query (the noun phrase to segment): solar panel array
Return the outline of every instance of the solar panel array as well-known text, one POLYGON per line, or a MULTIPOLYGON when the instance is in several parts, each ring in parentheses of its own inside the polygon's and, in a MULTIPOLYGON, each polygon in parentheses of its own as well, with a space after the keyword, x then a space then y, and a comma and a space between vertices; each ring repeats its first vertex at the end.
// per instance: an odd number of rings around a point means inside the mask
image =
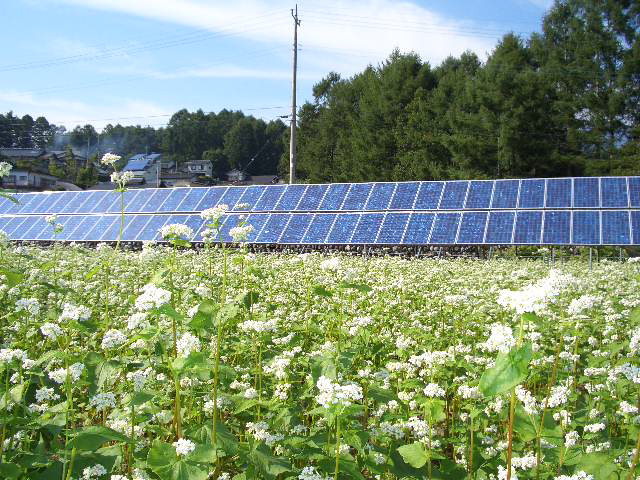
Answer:
MULTIPOLYGON (((200 241, 205 224, 199 214, 203 210, 222 203, 228 205, 231 211, 222 218, 222 239, 230 242, 229 230, 243 219, 254 227, 249 242, 275 244, 464 245, 546 244, 551 245, 625 245, 640 244, 640 177, 600 177, 592 178, 451 181, 249 186, 129 190, 124 195, 125 216, 123 241, 159 240, 157 230, 165 224, 185 223, 195 231, 193 241, 200 241)), ((16 194, 19 204, 3 199, 0 203, 0 228, 14 240, 54 240, 53 228, 45 222, 45 215, 57 214, 65 230, 54 239, 68 241, 115 241, 120 234, 121 194, 110 191, 84 191, 16 194)))

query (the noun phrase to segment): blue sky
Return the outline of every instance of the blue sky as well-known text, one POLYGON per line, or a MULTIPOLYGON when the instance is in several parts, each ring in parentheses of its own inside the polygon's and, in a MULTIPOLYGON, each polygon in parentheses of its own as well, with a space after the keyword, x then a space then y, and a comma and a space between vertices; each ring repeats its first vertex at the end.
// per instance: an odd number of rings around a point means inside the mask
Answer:
MULTIPOLYGON (((181 108, 217 111, 223 108, 238 109, 269 120, 288 113, 291 96, 292 0, 10 0, 0 7, 3 20, 0 41, 4 47, 0 56, 0 111, 45 116, 52 122, 70 127, 88 122, 99 128, 109 123, 161 126, 167 122, 170 114, 181 108)), ((513 31, 525 36, 540 28, 541 19, 551 0, 508 0, 498 1, 464 0, 298 0, 300 18, 298 88, 299 102, 311 98, 312 85, 333 69, 346 77, 385 59, 394 48, 415 52, 435 66, 446 56, 472 50, 485 59, 503 33, 513 31)))

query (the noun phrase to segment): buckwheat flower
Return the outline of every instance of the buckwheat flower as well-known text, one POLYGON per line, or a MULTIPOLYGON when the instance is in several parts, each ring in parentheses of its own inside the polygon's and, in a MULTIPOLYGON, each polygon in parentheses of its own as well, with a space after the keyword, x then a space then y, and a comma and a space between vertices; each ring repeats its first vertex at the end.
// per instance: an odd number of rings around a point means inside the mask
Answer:
POLYGON ((116 396, 112 393, 99 393, 90 398, 89 405, 95 407, 97 411, 105 410, 108 408, 115 408, 116 404, 116 396))
POLYGON ((316 397, 316 401, 325 408, 330 408, 333 406, 343 407, 351 405, 353 402, 363 399, 363 394, 362 389, 359 385, 351 384, 341 385, 332 381, 328 378, 321 375, 316 384, 319 393, 316 397))
POLYGON ((100 162, 104 165, 112 166, 118 162, 121 158, 122 157, 111 153, 105 153, 101 159, 100 162))
POLYGON ((9 236, 4 230, 0 230, 0 244, 6 244, 10 241, 10 237, 9 236))
POLYGON ((261 321, 257 320, 248 320, 239 324, 238 328, 243 331, 249 333, 255 332, 256 333, 262 333, 276 330, 277 326, 277 321, 275 318, 270 320, 261 321))
POLYGON ((56 224, 57 220, 57 215, 54 214, 52 215, 45 216, 45 222, 52 226, 56 224))
POLYGON ((133 383, 134 391, 141 391, 148 379, 153 370, 149 367, 145 369, 142 369, 127 373, 126 378, 133 383))
POLYGON ((187 240, 193 237, 194 233, 192 229, 188 226, 183 224, 169 224, 165 225, 159 229, 159 233, 162 238, 166 240, 169 239, 180 239, 187 240))
POLYGON ((284 435, 280 434, 273 434, 269 432, 269 426, 265 421, 255 423, 253 422, 248 422, 246 425, 246 429, 252 437, 260 441, 264 441, 268 446, 273 446, 275 443, 284 439, 284 435))
POLYGON ((227 472, 223 472, 218 476, 218 480, 231 480, 231 474, 227 472))
POLYGON ((561 385, 552 387, 550 394, 548 398, 547 403, 548 408, 554 408, 561 405, 567 403, 569 395, 571 393, 568 387, 561 385))
POLYGON ((425 396, 429 398, 433 398, 444 397, 445 393, 445 390, 437 384, 435 383, 430 383, 424 388, 423 392, 425 396))
POLYGON ((26 352, 20 349, 0 349, 0 363, 10 363, 14 360, 21 360, 24 362, 27 358, 26 352))
POLYGON ((171 298, 171 292, 158 287, 152 284, 146 284, 142 289, 142 294, 136 299, 135 304, 136 309, 140 311, 147 311, 161 306, 169 302, 171 298))
POLYGON ((110 479, 108 480, 129 480, 129 478, 125 475, 121 475, 115 474, 117 475, 111 475, 110 479))
POLYGON ((97 464, 90 467, 83 468, 82 480, 89 480, 103 476, 107 474, 105 467, 100 464, 97 464))
POLYGON ((598 423, 594 424, 590 424, 584 427, 584 431, 590 433, 596 433, 601 431, 605 429, 606 427, 607 426, 603 423, 598 423))
POLYGON ((40 403, 51 401, 55 401, 61 397, 57 394, 56 395, 54 388, 48 387, 43 387, 36 390, 35 397, 37 402, 40 403))
POLYGON ((515 339, 513 336, 512 329, 505 325, 495 323, 491 327, 491 332, 489 338, 483 343, 478 346, 489 352, 493 352, 508 353, 516 343, 515 339))
POLYGON ((466 385, 461 385, 458 389, 458 394, 464 399, 477 399, 483 397, 479 390, 479 387, 470 387, 466 385))
POLYGON ((40 328, 41 333, 47 338, 54 341, 60 336, 64 334, 63 330, 56 324, 49 322, 45 322, 40 328))
POLYGON ((621 401, 619 407, 619 413, 623 414, 627 414, 634 415, 638 413, 638 407, 631 404, 626 401, 621 401))
POLYGON ((246 242, 250 233, 254 232, 254 227, 251 225, 244 225, 242 226, 238 226, 234 227, 229 230, 229 234, 232 238, 234 242, 239 243, 246 242))
POLYGON ((570 315, 578 315, 584 311, 592 308, 598 300, 598 297, 590 295, 584 295, 580 297, 572 300, 567 310, 570 315))
POLYGON ((554 420, 561 423, 561 424, 564 429, 567 425, 571 424, 571 415, 568 411, 563 409, 558 412, 554 413, 553 416, 554 420))
POLYGON ((237 203, 234 207, 235 210, 249 210, 251 206, 249 203, 237 203))
MULTIPOLYGON (((498 480, 506 480, 507 478, 507 469, 505 468, 501 465, 499 465, 498 468, 498 480)), ((518 478, 517 474, 516 473, 515 468, 513 468, 512 467, 510 476, 511 480, 517 480, 518 478)))
POLYGON ((40 312, 40 305, 37 299, 33 298, 21 298, 16 301, 16 311, 25 311, 35 316, 40 312))
POLYGON ((524 410, 529 414, 537 414, 539 411, 539 407, 537 402, 534 396, 529 391, 525 389, 520 385, 518 385, 515 390, 516 395, 518 399, 522 402, 524 410))
POLYGON ((595 480, 593 475, 587 474, 587 473, 583 471, 579 471, 570 476, 568 475, 562 475, 554 477, 554 480, 595 480))
MULTIPOLYGON (((632 354, 636 354, 640 353, 640 328, 635 329, 631 334, 631 338, 629 344, 629 349, 632 354)), ((636 258, 640 258, 640 257, 636 257, 636 258)))
POLYGON ((226 213, 229 209, 228 205, 224 204, 221 204, 214 207, 203 210, 200 214, 201 218, 208 220, 212 223, 220 219, 220 217, 226 213))
POLYGON ((182 357, 188 357, 191 353, 199 350, 201 346, 200 342, 198 338, 192 334, 187 332, 180 336, 176 344, 178 355, 182 357))
POLYGON ((83 306, 78 306, 68 303, 63 304, 63 310, 59 318, 59 322, 62 322, 70 320, 75 321, 85 321, 89 319, 91 314, 91 310, 87 307, 83 306))
POLYGON ((4 162, 0 162, 0 178, 7 176, 10 172, 12 170, 13 166, 7 162, 2 161, 4 162))
POLYGON ((326 271, 336 271, 340 268, 341 264, 340 259, 337 257, 333 257, 331 258, 323 261, 320 265, 320 269, 326 271))
POLYGON ((308 466, 303 468, 301 472, 298 476, 298 480, 326 480, 326 477, 323 477, 313 466, 308 466))
POLYGON ((127 322, 127 329, 130 330, 143 329, 148 327, 151 325, 147 319, 147 314, 143 312, 133 313, 128 319, 127 322))
MULTIPOLYGON (((50 372, 48 375, 50 379, 59 384, 64 384, 67 378, 67 368, 61 368, 50 372)), ((84 369, 84 365, 81 363, 75 363, 69 367, 69 372, 70 380, 74 382, 78 381, 84 369)))
POLYGON ((577 431, 571 431, 566 434, 565 435, 565 446, 566 448, 570 448, 576 445, 580 439, 580 437, 577 431))
POLYGON ((195 450, 195 443, 185 438, 181 438, 172 444, 176 450, 176 454, 179 456, 184 456, 188 455, 195 450))
POLYGON ((244 398, 249 399, 256 398, 258 395, 258 393, 256 389, 252 387, 250 387, 246 389, 243 394, 244 398))
POLYGON ((110 182, 117 184, 121 188, 123 187, 132 180, 133 180, 134 176, 133 172, 129 171, 121 172, 116 171, 111 173, 110 178, 110 182))
POLYGON ((118 347, 122 345, 127 342, 127 337, 120 331, 115 329, 111 329, 106 332, 102 340, 101 347, 103 349, 110 349, 118 347))

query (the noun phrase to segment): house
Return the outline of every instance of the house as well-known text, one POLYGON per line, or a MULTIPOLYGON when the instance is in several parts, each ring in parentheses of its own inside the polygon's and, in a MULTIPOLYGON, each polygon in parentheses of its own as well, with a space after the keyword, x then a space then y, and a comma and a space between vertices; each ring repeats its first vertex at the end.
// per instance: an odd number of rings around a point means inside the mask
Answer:
POLYGON ((152 185, 156 184, 162 169, 163 168, 162 155, 158 153, 153 153, 149 154, 139 154, 133 155, 123 169, 124 172, 128 171, 133 173, 134 177, 133 183, 146 183, 152 185))
POLYGON ((227 180, 230 182, 240 182, 244 181, 247 177, 246 173, 237 169, 234 169, 226 173, 227 180))
POLYGON ((2 178, 0 182, 3 188, 8 188, 24 190, 49 190, 58 188, 59 179, 51 175, 20 169, 13 169, 8 176, 2 178))
POLYGON ((187 172, 192 175, 197 176, 202 176, 213 177, 213 169, 211 161, 207 160, 193 160, 185 163, 185 167, 187 172))

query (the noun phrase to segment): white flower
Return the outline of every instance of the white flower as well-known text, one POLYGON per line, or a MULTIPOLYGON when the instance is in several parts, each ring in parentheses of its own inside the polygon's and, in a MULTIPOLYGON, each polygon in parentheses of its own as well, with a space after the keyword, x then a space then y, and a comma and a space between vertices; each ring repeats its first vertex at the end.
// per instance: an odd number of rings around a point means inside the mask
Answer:
POLYGON ((83 306, 76 306, 72 304, 66 303, 63 306, 63 311, 59 318, 59 322, 63 322, 68 320, 77 321, 85 321, 89 319, 91 314, 91 310, 87 307, 83 306))
POLYGON ((127 342, 127 338, 120 330, 112 329, 107 331, 104 335, 101 345, 101 349, 110 349, 115 348, 122 345, 127 342))
POLYGON ((192 229, 188 226, 183 224, 168 224, 161 227, 159 231, 160 235, 163 239, 175 239, 179 238, 187 240, 193 237, 194 233, 192 229))
POLYGON ((522 402, 525 412, 535 415, 539 412, 539 407, 535 398, 529 391, 525 389, 519 384, 515 389, 516 397, 522 402))
POLYGON ((132 180, 133 180, 134 176, 133 172, 129 171, 121 172, 115 172, 111 173, 110 178, 111 182, 117 184, 121 188, 123 187, 132 180))
POLYGON ((116 155, 111 153, 105 153, 101 159, 100 161, 103 165, 107 165, 112 166, 116 163, 121 159, 121 156, 116 155))
POLYGON ((176 442, 172 443, 176 450, 176 454, 179 456, 185 456, 189 454, 195 450, 195 443, 189 440, 184 438, 180 438, 176 442))
POLYGON ((269 426, 265 421, 255 423, 253 422, 248 422, 246 425, 246 430, 256 439, 260 441, 264 441, 268 446, 273 446, 275 443, 284 439, 284 435, 280 434, 273 434, 268 431, 269 426))
POLYGON ((47 338, 54 341, 65 332, 56 324, 49 322, 45 322, 40 328, 41 333, 47 338))
POLYGON ((56 395, 54 388, 47 387, 43 387, 36 390, 35 397, 37 402, 40 403, 46 402, 51 400, 55 401, 61 397, 57 394, 56 395))
POLYGON ((569 431, 565 436, 565 447, 568 448, 575 446, 580 439, 580 437, 577 431, 569 431))
POLYGON ((0 230, 0 244, 5 244, 9 242, 10 241, 10 237, 9 236, 4 230, 0 230))
POLYGON ((241 331, 248 332, 262 333, 276 330, 277 326, 277 319, 272 319, 270 320, 261 321, 257 320, 248 320, 239 324, 238 327, 241 331))
POLYGON ((478 387, 470 387, 466 385, 461 385, 458 389, 458 394, 464 399, 474 399, 481 398, 481 394, 478 387))
POLYGON ((592 308, 599 299, 595 296, 589 295, 584 295, 572 300, 567 310, 570 315, 577 315, 586 310, 592 308))
POLYGON ((35 316, 40 312, 40 305, 37 299, 33 298, 21 298, 16 301, 16 311, 25 311, 35 316))
POLYGON ((20 349, 0 349, 0 362, 5 363, 9 363, 15 360, 21 360, 24 362, 27 358, 26 352, 20 349))
POLYGON ((225 213, 229 210, 228 205, 221 204, 214 207, 203 210, 200 215, 203 219, 208 220, 212 223, 216 221, 225 213))
POLYGON ((601 431, 605 429, 606 427, 607 426, 603 423, 598 423, 594 424, 590 424, 584 427, 584 431, 590 433, 596 433, 601 431))
MULTIPOLYGON (((506 480, 507 478, 507 469, 505 468, 501 465, 499 465, 498 468, 498 480, 506 480)), ((518 480, 517 474, 516 473, 515 468, 511 468, 511 474, 510 476, 511 480, 518 480)))
POLYGON ((256 398, 258 395, 256 388, 250 387, 246 389, 243 394, 244 398, 249 399, 256 398))
POLYGON ((56 224, 57 220, 57 215, 54 214, 52 215, 45 216, 45 222, 52 226, 56 224))
POLYGON ((0 162, 0 178, 7 176, 9 174, 13 167, 12 165, 6 162, 0 162))
POLYGON ((505 325, 495 323, 491 327, 491 332, 489 337, 486 342, 480 344, 479 347, 489 352, 493 352, 498 351, 502 353, 508 353, 516 343, 511 328, 505 325))
POLYGON ((95 407, 99 412, 108 408, 115 408, 116 404, 116 399, 114 393, 99 393, 90 398, 89 405, 95 407))
POLYGON ((130 330, 143 329, 150 326, 150 325, 147 319, 147 314, 143 312, 138 312, 130 316, 127 321, 127 329, 130 330))
POLYGON ((254 227, 251 225, 244 225, 242 226, 238 226, 234 227, 229 230, 229 235, 232 237, 233 241, 238 243, 248 241, 248 235, 254 231, 254 227))
POLYGON ((323 261, 320 265, 320 269, 326 271, 336 271, 340 268, 341 264, 340 259, 337 257, 333 257, 331 258, 323 261))
POLYGON ((332 381, 328 378, 324 376, 321 376, 316 383, 319 393, 315 400, 325 408, 330 408, 333 406, 339 406, 343 407, 351 405, 355 401, 361 400, 363 396, 362 388, 355 384, 351 384, 341 385, 332 381))
POLYGON ((566 475, 561 475, 554 478, 554 480, 594 480, 594 476, 587 473, 583 471, 579 471, 570 476, 566 475))
POLYGON ((548 408, 554 408, 558 406, 562 405, 566 403, 571 392, 568 387, 561 385, 552 387, 550 394, 548 398, 547 403, 548 408))
POLYGON ((325 480, 326 478, 321 475, 321 474, 317 472, 315 468, 311 466, 308 466, 303 468, 301 472, 298 476, 298 480, 325 480))
POLYGON ((199 350, 201 346, 200 342, 198 338, 192 334, 187 332, 182 335, 177 341, 177 351, 179 356, 183 357, 187 357, 191 353, 199 350))
POLYGON ((423 392, 426 397, 433 398, 440 397, 444 397, 445 393, 445 390, 437 384, 435 383, 430 383, 424 388, 423 392))
POLYGON ((99 464, 97 464, 90 467, 83 468, 82 479, 85 480, 89 480, 103 476, 107 474, 107 471, 105 467, 99 464))
POLYGON ((152 284, 146 284, 142 289, 142 294, 136 299, 135 304, 136 309, 140 311, 147 311, 161 306, 169 302, 171 298, 171 292, 158 287, 152 284))
POLYGON ((631 404, 626 401, 622 401, 619 406, 620 410, 618 411, 623 414, 629 414, 634 415, 638 413, 638 407, 631 404))

